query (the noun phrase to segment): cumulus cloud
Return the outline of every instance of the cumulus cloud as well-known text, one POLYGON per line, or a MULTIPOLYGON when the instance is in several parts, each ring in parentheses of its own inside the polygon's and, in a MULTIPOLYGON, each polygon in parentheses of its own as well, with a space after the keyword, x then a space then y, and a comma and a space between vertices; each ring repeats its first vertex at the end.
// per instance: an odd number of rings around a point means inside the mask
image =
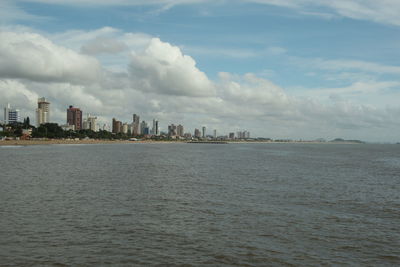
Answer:
POLYGON ((98 80, 101 72, 101 67, 99 63, 95 58, 82 55, 72 50, 56 45, 49 40, 38 34, 31 33, 0 32, 0 77, 5 78, 19 78, 40 81, 73 82, 71 83, 95 82, 98 80))
POLYGON ((191 57, 183 54, 179 48, 168 43, 163 42, 157 38, 153 38, 145 51, 138 53, 133 53, 130 65, 130 74, 133 86, 138 89, 148 92, 172 95, 205 96, 209 96, 215 94, 213 84, 208 78, 205 73, 199 70, 196 66, 195 60, 191 57))
POLYGON ((2 97, 2 101, 7 100, 5 101, 15 103, 16 105, 23 106, 30 106, 34 105, 35 102, 38 97, 38 94, 28 89, 23 83, 16 80, 8 79, 2 79, 4 80, 0 80, 0 94, 2 97))
MULTIPOLYGON (((373 105, 357 104, 348 97, 352 95, 372 95, 399 87, 397 82, 358 82, 339 88, 320 88, 302 96, 293 96, 284 88, 271 81, 250 73, 243 75, 221 72, 217 80, 212 81, 196 65, 196 61, 176 47, 157 38, 148 38, 147 34, 133 33, 126 33, 110 27, 88 32, 89 37, 85 38, 84 31, 69 32, 46 37, 40 34, 21 32, 0 32, 0 88, 1 104, 9 102, 23 111, 23 116, 34 116, 37 97, 47 96, 52 104, 52 120, 61 123, 65 123, 65 110, 69 104, 78 106, 86 113, 97 115, 103 123, 110 123, 112 116, 130 123, 132 113, 140 114, 142 118, 148 120, 157 117, 165 130, 168 123, 183 123, 187 130, 191 131, 204 125, 209 129, 218 129, 218 133, 247 129, 260 136, 313 138, 320 137, 342 137, 356 138, 358 134, 368 132, 375 133, 359 137, 370 139, 383 128, 398 129, 400 125, 396 118, 400 111, 395 108, 378 108, 373 105), (98 50, 92 50, 92 56, 84 55, 78 52, 101 38, 108 38, 112 35, 115 42, 123 44, 124 48, 121 52, 100 45, 98 50), (97 60, 105 54, 123 56, 131 52, 129 62, 121 63, 119 72, 108 71, 109 61, 97 60), (66 36, 67 47, 63 46, 60 36, 66 36), (320 101, 331 94, 329 101, 320 101)), ((397 73, 396 69, 367 64, 367 68, 377 72, 379 68, 391 73, 397 73)), ((359 63, 353 64, 354 68, 361 68, 359 63)))
POLYGON ((244 102, 255 103, 267 105, 285 105, 289 103, 289 99, 283 89, 268 80, 260 78, 255 75, 251 73, 246 74, 242 77, 236 75, 232 75, 228 73, 220 73, 219 76, 221 80, 221 87, 224 98, 243 103, 244 102))

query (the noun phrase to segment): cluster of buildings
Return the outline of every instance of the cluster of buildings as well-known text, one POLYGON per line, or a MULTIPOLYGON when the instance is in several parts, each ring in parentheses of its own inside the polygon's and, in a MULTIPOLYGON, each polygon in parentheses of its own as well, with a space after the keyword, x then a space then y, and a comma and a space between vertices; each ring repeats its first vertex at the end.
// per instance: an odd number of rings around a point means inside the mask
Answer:
MULTIPOLYGON (((168 137, 174 139, 218 139, 222 140, 231 139, 250 139, 250 132, 246 131, 242 131, 235 133, 232 132, 224 136, 217 136, 217 130, 213 130, 212 135, 207 135, 205 126, 201 127, 201 129, 195 129, 193 133, 187 132, 184 131, 184 126, 180 124, 177 125, 173 124, 169 125, 166 132, 160 132, 159 120, 153 119, 151 126, 144 120, 140 121, 140 116, 136 114, 133 114, 131 123, 123 122, 113 117, 111 133, 118 134, 120 133, 135 137, 140 136, 148 137, 157 136, 168 137)), ((85 118, 81 109, 70 105, 66 111, 66 124, 60 125, 62 129, 68 131, 68 130, 77 131, 85 129, 97 132, 101 129, 97 121, 97 117, 88 114, 85 118)), ((36 126, 38 127, 43 124, 50 122, 50 102, 45 98, 43 97, 38 99, 36 111, 36 126)), ((20 110, 13 108, 8 103, 4 109, 4 124, 10 124, 20 122, 20 110)), ((101 130, 107 130, 108 128, 106 124, 104 124, 101 130)))
POLYGON ((159 121, 153 118, 152 127, 150 128, 147 122, 143 120, 144 121, 140 122, 140 118, 137 114, 133 114, 132 121, 132 123, 123 123, 119 121, 114 118, 112 120, 112 133, 119 134, 117 133, 122 133, 127 134, 133 136, 141 136, 139 135, 148 136, 160 136, 159 121))
POLYGON ((67 122, 65 125, 61 125, 61 127, 65 130, 79 131, 80 130, 87 130, 98 131, 99 129, 97 122, 97 117, 89 114, 88 113, 86 118, 83 117, 83 113, 81 109, 70 105, 68 109, 67 110, 67 122))

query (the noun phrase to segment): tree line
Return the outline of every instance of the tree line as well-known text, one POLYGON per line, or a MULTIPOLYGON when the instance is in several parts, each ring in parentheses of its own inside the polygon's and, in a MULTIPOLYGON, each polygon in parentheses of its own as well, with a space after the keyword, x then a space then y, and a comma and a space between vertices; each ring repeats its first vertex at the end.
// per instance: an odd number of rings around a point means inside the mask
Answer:
POLYGON ((98 139, 128 139, 132 136, 122 133, 116 134, 103 130, 96 132, 88 129, 75 131, 69 130, 64 130, 56 123, 46 123, 41 125, 37 127, 30 125, 29 117, 25 118, 23 122, 17 122, 5 125, 6 124, 0 124, 0 127, 4 129, 0 132, 0 136, 13 137, 22 137, 24 129, 32 129, 31 138, 48 138, 52 139, 73 138, 73 139, 77 138, 81 139, 85 138, 98 139))

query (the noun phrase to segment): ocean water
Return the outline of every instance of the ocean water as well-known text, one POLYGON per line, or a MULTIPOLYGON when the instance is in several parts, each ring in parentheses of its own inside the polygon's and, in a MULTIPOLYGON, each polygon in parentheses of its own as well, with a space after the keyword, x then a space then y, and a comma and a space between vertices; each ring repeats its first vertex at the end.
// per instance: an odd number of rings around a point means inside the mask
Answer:
POLYGON ((272 144, 236 144, 220 145, 198 144, 159 144, 61 145, 17 147, 0 147, 0 266, 255 266, 396 266, 400 265, 400 145, 272 144))

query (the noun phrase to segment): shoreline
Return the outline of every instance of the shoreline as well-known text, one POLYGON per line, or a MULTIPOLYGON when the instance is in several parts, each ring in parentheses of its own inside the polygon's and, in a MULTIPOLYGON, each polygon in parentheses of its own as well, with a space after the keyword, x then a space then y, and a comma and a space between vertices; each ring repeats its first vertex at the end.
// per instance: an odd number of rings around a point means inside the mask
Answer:
MULTIPOLYGON (((0 146, 23 146, 46 145, 62 145, 93 144, 133 144, 137 143, 142 144, 155 144, 159 143, 166 144, 166 143, 171 144, 183 144, 190 143, 185 140, 179 141, 166 141, 144 140, 137 141, 121 140, 65 140, 61 140, 54 139, 50 140, 4 140, 0 141, 0 146)), ((364 143, 350 142, 327 142, 305 141, 288 141, 284 142, 272 141, 226 141, 227 144, 241 144, 245 143, 262 144, 323 144, 345 144, 347 145, 362 144, 364 143)), ((204 144, 214 144, 211 140, 210 142, 204 142, 204 144)))

